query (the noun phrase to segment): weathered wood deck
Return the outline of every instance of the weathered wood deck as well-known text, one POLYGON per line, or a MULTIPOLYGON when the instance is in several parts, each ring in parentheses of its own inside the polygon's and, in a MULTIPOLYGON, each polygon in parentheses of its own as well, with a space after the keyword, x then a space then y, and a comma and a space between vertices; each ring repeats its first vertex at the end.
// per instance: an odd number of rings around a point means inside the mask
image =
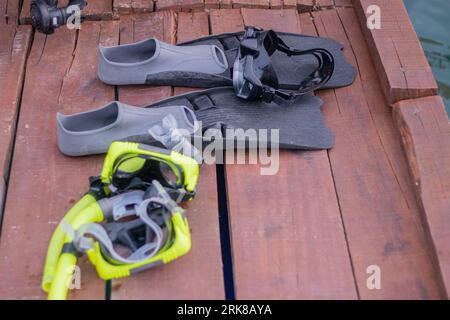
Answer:
MULTIPOLYGON (((346 57, 358 70, 357 80, 351 87, 317 92, 324 102, 323 111, 326 123, 335 133, 336 143, 331 151, 305 152, 285 151, 280 154, 280 172, 273 176, 259 176, 259 165, 202 166, 197 198, 187 207, 193 238, 193 249, 187 256, 168 265, 115 282, 107 295, 114 299, 221 299, 225 298, 260 299, 437 299, 448 298, 450 287, 450 128, 441 98, 437 96, 437 86, 401 0, 270 0, 196 0, 184 1, 92 0, 87 13, 89 19, 78 33, 62 28, 49 38, 33 31, 29 24, 28 0, 21 9, 15 1, 0 0, 0 174, 0 209, 3 214, 0 244, 0 299, 46 298, 40 287, 42 267, 50 235, 62 216, 87 189, 87 177, 99 173, 103 157, 68 158, 59 153, 56 146, 55 115, 57 111, 69 114, 97 107, 115 99, 141 106, 192 89, 164 87, 111 87, 100 82, 96 75, 96 48, 99 43, 109 45, 134 42, 152 36, 174 44, 208 34, 242 30, 246 24, 283 31, 331 37, 343 43, 346 57), (365 29, 365 10, 370 3, 382 7, 382 30, 365 29), (367 286, 367 267, 376 264, 381 268, 381 290, 370 290, 367 286)), ((81 259, 82 290, 71 290, 71 299, 105 299, 105 285, 85 259, 81 259)))

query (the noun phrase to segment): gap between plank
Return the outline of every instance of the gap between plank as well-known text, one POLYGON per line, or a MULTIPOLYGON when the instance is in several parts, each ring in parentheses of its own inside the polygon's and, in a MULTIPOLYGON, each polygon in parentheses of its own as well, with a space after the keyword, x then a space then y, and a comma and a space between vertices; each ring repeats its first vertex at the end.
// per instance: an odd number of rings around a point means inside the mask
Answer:
POLYGON ((327 156, 328 162, 330 169, 330 173, 332 177, 333 184, 337 200, 337 204, 339 209, 339 212, 343 230, 346 246, 352 272, 357 298, 359 300, 361 300, 360 293, 357 280, 356 275, 355 269, 349 243, 347 232, 345 225, 344 217, 342 211, 339 195, 337 191, 337 187, 333 170, 333 168, 328 149, 327 152, 327 156))
MULTIPOLYGON (((26 75, 28 60, 34 40, 34 33, 35 35, 34 28, 31 32, 27 50, 24 61, 23 70, 23 74, 20 86, 21 86, 20 91, 18 97, 17 110, 16 115, 13 121, 13 131, 11 143, 9 150, 9 158, 5 169, 6 171, 4 177, 2 177, 4 180, 4 194, 0 196, 0 198, 3 197, 3 201, 0 208, 0 236, 2 231, 3 223, 3 219, 5 212, 9 183, 14 155, 15 145, 16 140, 17 132, 20 116, 22 99, 23 94, 26 75)), ((18 28, 20 26, 16 26, 16 33, 18 28)))
MULTIPOLYGON (((219 227, 222 262, 222 267, 225 298, 227 300, 236 300, 235 291, 235 287, 233 269, 233 261, 231 249, 231 238, 229 217, 228 208, 228 200, 226 184, 225 164, 216 164, 216 178, 217 190, 219 227)), ((208 12, 208 33, 212 35, 212 27, 210 14, 208 12)))
POLYGON ((235 300, 235 290, 233 270, 233 265, 231 247, 231 239, 228 209, 228 200, 226 188, 225 168, 225 164, 216 164, 216 175, 218 199, 219 219, 220 238, 222 258, 224 286, 226 300, 235 300))

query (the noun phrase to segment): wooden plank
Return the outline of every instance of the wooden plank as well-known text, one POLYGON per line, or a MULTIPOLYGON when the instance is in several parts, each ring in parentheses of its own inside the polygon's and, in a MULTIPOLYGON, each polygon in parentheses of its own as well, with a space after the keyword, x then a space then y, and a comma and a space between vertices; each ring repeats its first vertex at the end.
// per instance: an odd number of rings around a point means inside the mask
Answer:
POLYGON ((335 6, 340 7, 353 7, 353 1, 351 0, 334 0, 334 2, 335 6))
POLYGON ((192 13, 178 13, 177 26, 177 42, 184 42, 194 40, 194 39, 206 36, 209 34, 208 19, 208 13, 204 12, 196 12, 192 13))
POLYGON ((133 12, 136 13, 142 13, 153 12, 154 10, 154 2, 156 2, 157 1, 145 0, 131 0, 132 4, 133 12))
POLYGON ((235 8, 253 8, 268 9, 270 5, 270 1, 268 0, 232 0, 232 7, 235 8))
POLYGON ((9 173, 10 164, 10 160, 16 126, 16 120, 18 115, 19 101, 22 89, 25 70, 25 63, 30 44, 32 29, 28 26, 2 25, 0 31, 0 92, 1 102, 0 125, 0 221, 4 206, 4 198, 6 191, 6 186, 9 173))
POLYGON ((218 0, 204 0, 204 5, 206 9, 219 9, 220 7, 220 1, 218 0))
POLYGON ((157 0, 156 3, 156 10, 166 10, 185 11, 187 12, 192 11, 196 11, 203 10, 204 8, 204 4, 203 0, 182 0, 184 1, 178 0, 157 0))
POLYGON ((214 34, 229 32, 242 31, 244 30, 244 22, 241 13, 241 9, 224 9, 218 10, 212 9, 210 12, 210 22, 213 35, 214 34), (226 23, 223 22, 226 21, 226 23))
MULTIPOLYGON (((94 0, 89 2, 87 6, 83 9, 82 14, 87 20, 109 20, 113 19, 113 11, 112 13, 113 5, 113 0, 94 0)), ((23 0, 22 9, 20 15, 20 20, 21 24, 31 24, 30 9, 30 5, 33 0, 23 0)), ((59 6, 64 6, 68 4, 68 0, 59 1, 59 6)))
POLYGON ((205 6, 205 8, 210 9, 228 9, 232 8, 232 0, 204 0, 205 6))
POLYGON ((241 10, 243 19, 246 25, 260 27, 264 29, 283 30, 293 30, 290 32, 299 32, 300 26, 297 12, 295 9, 279 10, 248 9, 244 8, 241 10), (289 25, 285 24, 280 25, 280 21, 284 20, 284 19, 290 23, 289 25))
POLYGON ((402 0, 354 0, 353 2, 366 37, 366 40, 371 50, 371 52, 382 87, 389 103, 394 103, 400 100, 417 98, 437 94, 437 84, 431 70, 402 0), (367 19, 372 13, 366 12, 369 5, 376 5, 380 7, 381 11, 381 29, 370 29, 366 27, 367 19))
MULTIPOLYGON (((164 266, 135 275, 129 278, 113 283, 112 299, 224 299, 224 292, 218 219, 218 205, 216 184, 215 166, 208 166, 204 165, 201 169, 196 198, 188 204, 186 208, 191 230, 193 246, 191 251, 185 256, 164 266)), ((175 40, 176 19, 173 13, 165 12, 155 13, 142 20, 134 20, 134 33, 128 27, 121 35, 121 39, 127 43, 134 37, 136 41, 143 37, 156 36, 160 39, 175 40), (150 30, 147 24, 149 20, 158 21, 155 16, 164 17, 161 19, 174 19, 173 23, 164 23, 171 28, 160 28, 157 35, 155 30, 150 30)), ((182 42, 208 34, 208 24, 207 13, 180 13, 178 19, 178 28, 183 31, 176 35, 177 40, 182 42)), ((161 99, 170 96, 172 92, 163 87, 150 88, 153 92, 149 95, 144 91, 136 88, 132 101, 136 101, 139 95, 145 96, 147 104, 154 102, 155 91, 158 91, 161 99)), ((126 98, 129 103, 132 92, 128 89, 126 98)), ((119 95, 121 102, 123 87, 119 87, 119 95)))
POLYGON ((149 0, 114 0, 113 6, 113 10, 115 15, 119 16, 123 14, 140 13, 146 13, 154 11, 155 1, 149 0))
POLYGON ((293 8, 297 8, 297 0, 270 0, 270 8, 275 9, 284 9, 293 8))
MULTIPOLYGON (((357 295, 331 172, 326 151, 310 152, 283 151, 280 155, 280 170, 275 176, 260 176, 261 165, 248 165, 226 164, 227 189, 236 295, 237 299, 356 299, 357 295), (318 200, 311 201, 313 197, 318 200)), ((243 20, 247 25, 254 24, 261 27, 292 32, 301 32, 300 25, 296 10, 285 10, 283 15, 277 10, 242 9, 242 17, 238 10, 216 13, 211 10, 211 25, 213 33, 242 30, 242 26, 235 23, 243 20)), ((306 28, 303 32, 313 32, 306 28)))
MULTIPOLYGON (((113 11, 114 15, 119 16, 125 14, 129 14, 133 13, 133 1, 131 0, 113 0, 113 11)), ((153 1, 151 5, 151 11, 153 11, 153 1)))
POLYGON ((334 0, 315 0, 315 7, 321 9, 326 9, 334 6, 334 0))
POLYGON ((387 104, 380 98, 378 81, 372 76, 374 68, 364 41, 353 9, 341 9, 313 12, 315 25, 320 36, 330 37, 344 44, 344 53, 347 59, 358 68, 357 78, 354 84, 346 88, 324 91, 320 91, 319 95, 324 101, 324 112, 326 123, 333 129, 336 138, 334 147, 329 153, 334 180, 352 259, 359 293, 362 299, 426 299, 441 298, 445 296, 436 273, 435 262, 430 253, 430 245, 420 220, 420 214, 416 203, 411 199, 413 190, 407 187, 407 172, 398 168, 405 167, 406 163, 399 150, 399 137, 395 138, 395 129, 387 104), (370 290, 367 286, 367 268, 372 265, 379 266, 381 271, 381 290, 370 290))
MULTIPOLYGON (((0 272, 5 275, 0 285, 0 297, 5 298, 40 299, 46 297, 40 288, 41 276, 48 243, 54 229, 65 213, 87 190, 89 176, 98 174, 102 164, 102 157, 69 158, 61 154, 56 148, 56 129, 55 112, 71 113, 83 111, 103 105, 114 98, 114 87, 104 85, 96 78, 97 44, 112 45, 118 42, 118 22, 86 22, 78 37, 76 32, 63 28, 50 37, 36 33, 28 62, 10 181, 0 245, 0 272)), ((70 293, 70 298, 83 299, 104 299, 104 282, 98 278, 95 271, 85 258, 79 262, 81 270, 81 290, 75 290, 70 293)))
POLYGON ((18 23, 19 9, 19 2, 18 0, 12 1, 14 0, 0 0, 0 25, 9 24, 13 25, 17 25, 18 23))
POLYGON ((442 98, 437 96, 418 99, 401 101, 394 105, 393 114, 402 137, 403 144, 407 157, 410 170, 419 201, 430 236, 433 241, 441 275, 448 299, 450 286, 450 160, 450 127, 442 98))
MULTIPOLYGON (((396 178, 400 185, 405 198, 409 207, 414 207, 416 204, 416 198, 413 191, 407 167, 404 161, 398 161, 398 159, 405 159, 399 142, 400 138, 396 129, 392 124, 390 108, 386 108, 387 103, 378 80, 374 66, 371 59, 369 49, 364 40, 364 36, 360 27, 355 18, 355 11, 338 8, 337 11, 339 19, 349 36, 352 51, 357 60, 358 69, 362 87, 364 92, 369 109, 383 143, 383 147, 387 156, 391 159, 390 163, 393 168, 396 178)), ((316 23, 320 25, 320 19, 316 23)))
POLYGON ((308 12, 313 10, 315 6, 314 0, 297 0, 297 7, 300 12, 308 12))

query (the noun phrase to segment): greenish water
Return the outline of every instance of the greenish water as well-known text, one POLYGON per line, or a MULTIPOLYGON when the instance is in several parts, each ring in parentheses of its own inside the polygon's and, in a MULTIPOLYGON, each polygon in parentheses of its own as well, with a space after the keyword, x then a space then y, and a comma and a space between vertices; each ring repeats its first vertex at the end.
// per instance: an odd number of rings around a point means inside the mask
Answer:
POLYGON ((450 0, 404 0, 415 29, 421 41, 422 45, 439 85, 439 93, 444 99, 447 108, 447 112, 450 117, 450 15, 450 0))

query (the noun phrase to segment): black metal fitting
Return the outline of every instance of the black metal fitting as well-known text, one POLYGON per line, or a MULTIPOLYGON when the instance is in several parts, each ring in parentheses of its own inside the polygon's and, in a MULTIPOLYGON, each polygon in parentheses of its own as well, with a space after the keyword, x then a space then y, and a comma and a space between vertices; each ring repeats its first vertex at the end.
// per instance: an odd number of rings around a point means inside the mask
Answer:
POLYGON ((68 19, 73 13, 73 6, 77 6, 81 11, 88 3, 84 0, 71 0, 66 7, 62 7, 58 8, 58 0, 33 0, 31 4, 30 12, 32 21, 32 25, 40 32, 47 34, 52 34, 55 29, 66 24, 68 19))

